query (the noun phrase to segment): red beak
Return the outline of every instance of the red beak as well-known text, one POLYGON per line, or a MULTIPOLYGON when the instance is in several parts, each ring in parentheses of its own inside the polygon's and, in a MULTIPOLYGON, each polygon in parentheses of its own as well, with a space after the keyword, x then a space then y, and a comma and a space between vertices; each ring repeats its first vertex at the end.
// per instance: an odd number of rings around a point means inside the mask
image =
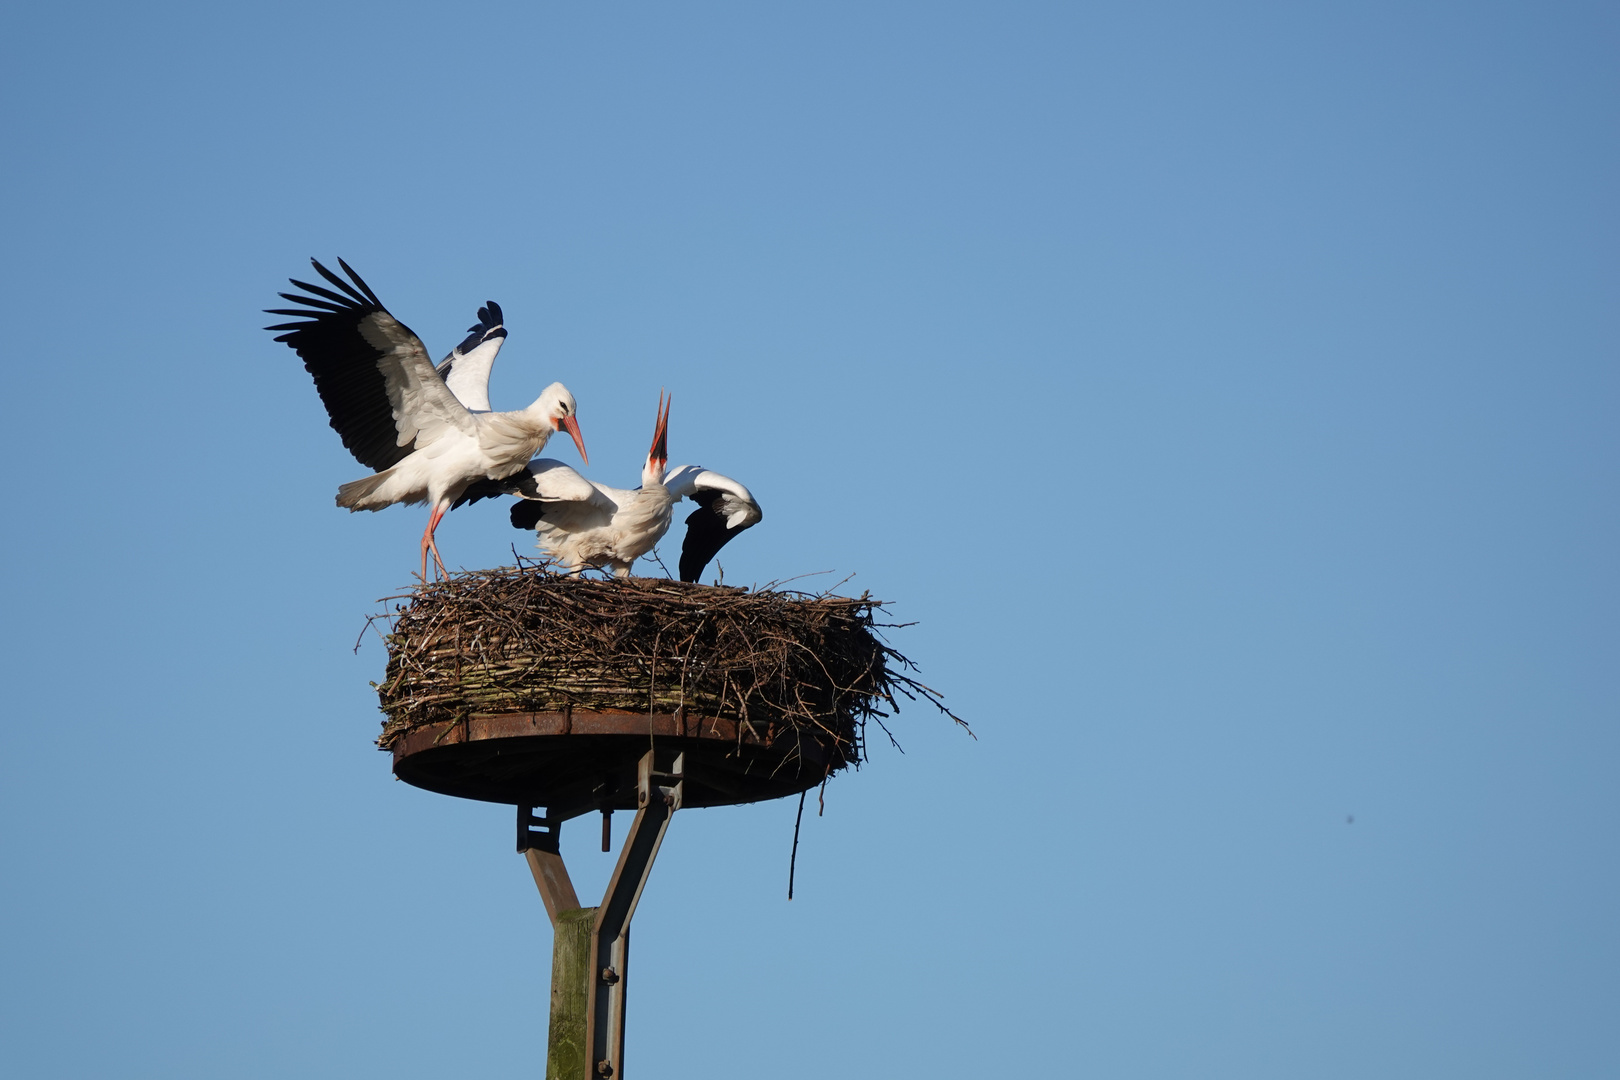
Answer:
POLYGON ((554 419, 554 426, 558 429, 566 431, 570 434, 580 453, 584 463, 588 465, 588 456, 583 441, 581 431, 576 419, 572 415, 554 419))
POLYGON ((667 431, 669 412, 669 406, 672 402, 672 395, 666 400, 661 389, 658 418, 655 429, 655 436, 649 455, 649 459, 667 463, 668 458, 667 447, 667 431))

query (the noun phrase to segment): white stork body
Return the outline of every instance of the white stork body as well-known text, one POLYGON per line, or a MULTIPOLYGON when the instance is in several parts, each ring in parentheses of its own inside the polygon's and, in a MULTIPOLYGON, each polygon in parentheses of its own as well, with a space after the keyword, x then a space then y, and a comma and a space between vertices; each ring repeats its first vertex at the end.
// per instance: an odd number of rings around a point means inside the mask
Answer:
MULTIPOLYGON (((312 260, 316 270, 342 293, 295 280, 293 284, 315 296, 281 294, 306 309, 272 309, 271 313, 301 316, 309 321, 270 327, 301 356, 314 379, 332 424, 357 460, 375 470, 374 475, 340 486, 336 504, 351 510, 376 510, 397 503, 431 503, 432 511, 422 539, 422 573, 425 580, 429 552, 441 574, 445 572, 433 536, 439 522, 473 482, 500 480, 520 471, 557 429, 568 430, 585 457, 573 396, 559 383, 552 384, 526 409, 509 412, 470 411, 435 370, 420 339, 388 312, 356 272, 339 260, 352 285, 312 260)), ((479 345, 466 349, 471 337, 444 362, 454 379, 456 362, 471 357, 463 387, 472 403, 487 406, 487 372, 505 334, 494 306, 495 328, 483 327, 479 345)))
MULTIPOLYGON (((670 527, 673 499, 656 469, 644 474, 644 486, 633 490, 620 489, 590 481, 563 463, 543 458, 529 464, 529 472, 543 501, 533 505, 534 522, 523 526, 536 529, 538 545, 575 574, 590 566, 609 568, 618 578, 627 578, 633 561, 652 550, 670 527)), ((514 510, 527 508, 521 503, 514 510)))
POLYGON ((466 497, 474 499, 501 494, 519 495, 523 499, 510 508, 513 526, 537 531, 538 546, 576 575, 588 566, 609 569, 619 578, 627 578, 634 560, 650 552, 670 529, 674 503, 687 497, 700 505, 687 519, 680 563, 681 581, 697 582, 707 564, 734 535, 762 520, 762 509, 747 488, 728 477, 697 466, 667 467, 667 406, 661 408, 653 446, 644 465, 640 489, 618 489, 588 479, 560 461, 539 458, 509 480, 477 485, 466 497))

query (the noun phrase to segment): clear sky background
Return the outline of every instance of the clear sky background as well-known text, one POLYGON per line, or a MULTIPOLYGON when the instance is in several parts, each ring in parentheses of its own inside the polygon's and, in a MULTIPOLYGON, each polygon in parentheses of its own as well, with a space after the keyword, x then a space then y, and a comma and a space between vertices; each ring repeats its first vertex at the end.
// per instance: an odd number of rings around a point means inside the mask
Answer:
MULTIPOLYGON (((259 327, 310 256, 348 259, 437 356, 452 347, 485 298, 503 303, 511 336, 493 378, 496 407, 522 407, 555 378, 574 390, 597 478, 634 483, 662 386, 672 390, 671 453, 743 479, 767 516, 720 557, 731 584, 830 570, 919 624, 893 637, 978 732, 974 742, 924 706, 906 710, 861 772, 839 777, 801 839, 796 899, 785 900, 793 801, 677 815, 635 922, 628 1058, 632 1077, 1586 1078, 1620 1076, 1619 318, 1620 14, 1606 4, 61 4, 13 7, 0 34, 4 326, 7 344, 3 786, 0 790, 0 1067, 15 1077, 413 1077, 541 1075, 551 934, 504 808, 436 797, 391 780, 372 689, 386 658, 363 621, 410 579, 425 510, 343 514, 333 491, 364 472, 342 449, 297 358, 259 327)), ((452 565, 496 566, 530 543, 488 503, 451 514, 438 538, 452 565)), ((610 868, 585 821, 564 837, 582 895, 598 894, 610 868)))

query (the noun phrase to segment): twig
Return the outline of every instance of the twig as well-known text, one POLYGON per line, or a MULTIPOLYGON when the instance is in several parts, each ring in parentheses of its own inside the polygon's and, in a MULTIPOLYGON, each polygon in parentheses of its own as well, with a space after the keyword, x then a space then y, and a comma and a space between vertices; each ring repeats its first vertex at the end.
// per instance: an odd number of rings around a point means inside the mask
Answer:
POLYGON ((799 840, 800 826, 807 791, 801 791, 795 822, 794 834, 790 859, 790 873, 787 894, 787 898, 790 902, 793 898, 794 881, 796 866, 796 854, 799 840))

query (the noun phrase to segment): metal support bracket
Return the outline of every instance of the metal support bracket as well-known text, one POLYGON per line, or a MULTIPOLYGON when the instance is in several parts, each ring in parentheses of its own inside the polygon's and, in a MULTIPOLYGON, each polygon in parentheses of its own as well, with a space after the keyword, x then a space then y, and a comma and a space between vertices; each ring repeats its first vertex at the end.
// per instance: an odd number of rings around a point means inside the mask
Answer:
POLYGON ((549 918, 555 928, 560 912, 576 909, 581 906, 560 853, 560 833, 562 819, 549 816, 535 818, 532 807, 519 806, 517 810, 517 850, 525 855, 549 918), (543 831, 535 831, 537 825, 543 831))
POLYGON ((638 809, 621 849, 621 853, 594 922, 591 941, 592 987, 587 1006, 586 1043, 595 1076, 606 1078, 622 1076, 629 932, 632 918, 673 812, 680 808, 683 790, 684 754, 675 754, 668 770, 657 768, 657 750, 648 750, 638 767, 638 809))

